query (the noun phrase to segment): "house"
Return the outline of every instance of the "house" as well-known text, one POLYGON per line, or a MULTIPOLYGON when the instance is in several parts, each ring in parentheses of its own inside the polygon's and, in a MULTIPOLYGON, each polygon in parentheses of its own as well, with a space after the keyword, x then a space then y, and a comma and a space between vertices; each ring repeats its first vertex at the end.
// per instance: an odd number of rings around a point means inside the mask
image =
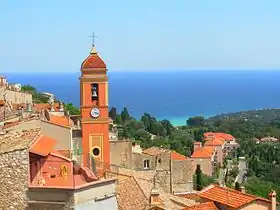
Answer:
MULTIPOLYGON (((213 202, 217 209, 240 210, 276 210, 276 205, 279 205, 276 201, 276 195, 275 190, 269 195, 270 199, 267 199, 235 190, 230 188, 223 187, 213 184, 196 193, 191 196, 187 194, 183 195, 178 195, 182 197, 188 198, 192 197, 195 201, 201 203, 200 205, 209 205, 209 209, 210 209, 214 209, 213 202), (212 207, 210 208, 210 204, 212 207)), ((203 209, 199 207, 193 209, 203 209)), ((192 209, 193 208, 186 208, 186 210, 192 209)))
POLYGON ((213 176, 214 174, 215 169, 217 166, 217 151, 215 147, 211 146, 202 146, 202 143, 200 142, 194 142, 194 150, 191 156, 191 158, 194 162, 195 166, 200 165, 200 167, 203 173, 209 176, 213 176))
POLYGON ((155 181, 153 173, 143 172, 142 174, 132 170, 122 170, 119 174, 111 171, 106 172, 106 177, 117 177, 118 180, 116 190, 118 204, 120 210, 135 210, 133 209, 142 210, 170 210, 184 209, 185 207, 192 206, 196 204, 196 202, 192 200, 176 196, 165 192, 161 187, 159 183, 155 181))
POLYGON ((10 90, 15 91, 19 91, 17 92, 21 91, 21 86, 22 88, 21 84, 17 83, 12 83, 8 84, 8 87, 6 87, 10 90))
POLYGON ((87 168, 78 165, 70 159, 64 156, 54 149, 57 140, 41 134, 41 128, 35 129, 22 130, 14 129, 0 136, 0 179, 1 177, 0 187, 2 191, 0 198, 0 207, 4 209, 73 209, 90 209, 94 208, 111 209, 117 209, 117 204, 115 194, 115 178, 108 179, 102 177, 97 172, 96 174, 87 168))
POLYGON ((211 132, 207 132, 203 134, 203 140, 209 145, 216 147, 218 155, 218 162, 222 164, 223 160, 228 154, 229 153, 235 150, 239 145, 236 141, 235 137, 229 134, 216 132, 216 133, 211 132))
POLYGON ((166 185, 166 192, 172 190, 172 192, 176 192, 193 191, 193 183, 194 165, 193 161, 189 158, 174 151, 168 149, 156 147, 152 147, 144 150, 140 153, 133 153, 132 157, 133 159, 133 169, 138 170, 150 170, 161 171, 166 174, 166 178, 171 180, 171 186, 166 185))
POLYGON ((129 140, 114 140, 110 139, 110 146, 111 170, 118 173, 124 169, 128 169, 137 173, 153 173, 157 172, 161 175, 156 176, 156 178, 160 179, 160 182, 165 192, 184 192, 193 190, 193 175, 195 170, 193 161, 189 158, 174 151, 164 148, 154 147, 143 149, 138 145, 134 143, 129 140))

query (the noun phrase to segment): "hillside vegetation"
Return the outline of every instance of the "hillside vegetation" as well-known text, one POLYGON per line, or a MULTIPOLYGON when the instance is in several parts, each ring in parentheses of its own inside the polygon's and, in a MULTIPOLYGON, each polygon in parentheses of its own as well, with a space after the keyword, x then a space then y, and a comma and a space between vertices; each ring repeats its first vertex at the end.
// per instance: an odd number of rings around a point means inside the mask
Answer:
MULTIPOLYGON (((44 95, 40 92, 34 87, 30 85, 24 85, 23 87, 22 85, 22 90, 20 91, 32 94, 32 97, 33 103, 48 103, 49 99, 48 97, 44 95)), ((69 104, 64 104, 64 107, 65 111, 69 111, 69 114, 72 115, 79 115, 80 113, 80 109, 72 104, 73 103, 67 103, 69 104)), ((58 102, 58 100, 54 101, 57 102, 58 102)))
POLYGON ((269 109, 253 111, 247 111, 220 115, 206 119, 201 116, 192 117, 186 121, 186 126, 175 127, 167 120, 163 120, 159 121, 154 117, 145 112, 139 121, 130 116, 126 107, 118 114, 116 109, 112 108, 109 114, 110 116, 118 126, 119 138, 129 138, 138 143, 145 148, 153 146, 158 146, 174 150, 185 155, 190 156, 193 150, 193 141, 202 141, 202 135, 206 132, 222 132, 231 134, 237 138, 240 146, 230 158, 237 159, 241 156, 245 156, 248 162, 249 168, 248 175, 248 180, 245 186, 248 192, 254 194, 267 198, 268 193, 273 189, 280 195, 280 142, 256 144, 256 139, 271 136, 280 139, 280 113, 279 109, 269 109))

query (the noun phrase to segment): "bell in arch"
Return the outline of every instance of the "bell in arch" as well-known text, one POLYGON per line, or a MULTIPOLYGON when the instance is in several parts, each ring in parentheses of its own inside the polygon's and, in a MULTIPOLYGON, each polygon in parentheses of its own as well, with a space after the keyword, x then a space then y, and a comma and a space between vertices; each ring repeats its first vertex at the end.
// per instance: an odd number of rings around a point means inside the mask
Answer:
POLYGON ((92 97, 97 97, 97 93, 96 88, 93 88, 92 93, 92 97))

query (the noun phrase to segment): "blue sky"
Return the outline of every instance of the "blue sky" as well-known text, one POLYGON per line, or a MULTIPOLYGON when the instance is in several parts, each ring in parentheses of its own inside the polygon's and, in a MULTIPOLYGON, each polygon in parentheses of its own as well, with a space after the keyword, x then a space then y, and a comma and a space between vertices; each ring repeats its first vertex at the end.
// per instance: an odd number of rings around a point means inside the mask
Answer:
POLYGON ((146 0, 79 0, 49 0, 45 1, 31 0, 10 0, 0 2, 0 24, 1 28, 0 39, 0 72, 21 71, 73 72, 78 70, 83 59, 87 56, 91 46, 90 34, 94 31, 98 37, 96 41, 97 49, 107 64, 110 71, 139 71, 201 69, 279 69, 280 65, 280 12, 280 0, 146 0))

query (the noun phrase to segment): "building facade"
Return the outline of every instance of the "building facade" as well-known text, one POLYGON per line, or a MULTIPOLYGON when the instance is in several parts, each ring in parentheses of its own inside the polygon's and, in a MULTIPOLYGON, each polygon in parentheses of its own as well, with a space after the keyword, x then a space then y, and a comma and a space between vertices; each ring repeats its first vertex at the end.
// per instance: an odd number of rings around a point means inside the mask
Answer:
POLYGON ((96 167, 103 167, 110 164, 109 126, 108 105, 108 80, 106 72, 107 72, 106 64, 104 62, 100 57, 96 51, 95 45, 93 46, 88 57, 84 60, 81 66, 80 88, 81 90, 80 94, 81 114, 82 138, 83 157, 83 161, 85 165, 89 165, 93 160, 96 167))

